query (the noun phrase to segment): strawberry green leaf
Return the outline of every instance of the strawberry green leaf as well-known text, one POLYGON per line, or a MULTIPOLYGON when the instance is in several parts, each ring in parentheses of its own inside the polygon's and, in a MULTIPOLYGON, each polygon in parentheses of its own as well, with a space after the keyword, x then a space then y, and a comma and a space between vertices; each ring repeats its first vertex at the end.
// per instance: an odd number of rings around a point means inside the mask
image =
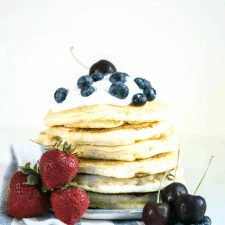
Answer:
POLYGON ((36 172, 31 169, 29 169, 25 167, 19 167, 19 171, 20 171, 24 174, 29 175, 31 175, 36 174, 34 173, 36 172))
POLYGON ((39 165, 39 161, 37 161, 37 163, 33 166, 35 167, 32 167, 30 162, 26 163, 25 166, 21 166, 19 167, 19 171, 26 175, 28 175, 27 178, 27 182, 26 180, 25 184, 30 185, 34 185, 42 182, 41 178, 39 165))
POLYGON ((77 157, 78 157, 78 155, 75 151, 77 147, 78 146, 72 147, 70 143, 69 145, 66 140, 64 143, 62 139, 58 137, 57 139, 56 137, 56 142, 52 145, 43 145, 39 143, 36 141, 30 140, 33 142, 42 146, 44 146, 46 151, 53 150, 53 149, 57 149, 57 150, 65 152, 67 154, 72 154, 77 157))
POLYGON ((40 173, 40 162, 38 160, 36 164, 35 164, 33 169, 38 173, 40 173))
POLYGON ((41 179, 40 176, 30 175, 27 177, 27 182, 23 183, 25 184, 30 185, 35 185, 39 183, 41 179))
POLYGON ((25 164, 25 168, 27 169, 31 169, 31 163, 29 162, 25 164))

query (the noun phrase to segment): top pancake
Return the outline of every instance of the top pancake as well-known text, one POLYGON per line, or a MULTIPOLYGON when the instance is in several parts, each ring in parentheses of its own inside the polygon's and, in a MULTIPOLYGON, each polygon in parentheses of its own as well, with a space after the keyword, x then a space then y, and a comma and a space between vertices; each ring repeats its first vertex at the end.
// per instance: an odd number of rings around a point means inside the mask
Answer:
POLYGON ((123 106, 109 105, 99 105, 85 106, 57 112, 49 111, 45 118, 44 122, 46 126, 61 126, 83 128, 111 128, 121 126, 122 124, 129 123, 133 124, 146 122, 165 121, 171 117, 170 109, 169 105, 163 102, 164 101, 155 100, 148 102, 143 106, 139 107, 132 105, 123 106))

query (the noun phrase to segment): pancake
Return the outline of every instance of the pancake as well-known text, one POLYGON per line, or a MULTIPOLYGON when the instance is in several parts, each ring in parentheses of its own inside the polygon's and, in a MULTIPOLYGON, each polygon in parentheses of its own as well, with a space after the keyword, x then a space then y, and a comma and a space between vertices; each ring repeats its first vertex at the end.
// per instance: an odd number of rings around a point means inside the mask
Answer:
POLYGON ((134 142, 136 143, 128 145, 112 146, 105 146, 83 145, 79 145, 76 149, 76 151, 81 158, 102 159, 109 160, 130 161, 134 161, 138 159, 146 159, 158 154, 167 152, 176 151, 178 150, 179 144, 176 138, 171 136, 169 137, 164 137, 157 139, 150 139, 142 141, 134 142))
POLYGON ((99 121, 101 120, 97 121, 96 120, 94 121, 81 121, 71 124, 62 124, 63 126, 71 128, 112 128, 120 126, 124 124, 124 122, 122 121, 109 121, 111 120, 103 121, 99 121))
POLYGON ((81 173, 97 175, 112 177, 121 178, 129 178, 133 177, 137 174, 141 173, 146 174, 155 174, 164 172, 171 169, 175 167, 177 163, 177 152, 172 152, 168 153, 163 153, 146 159, 133 161, 131 162, 119 161, 99 160, 87 159, 79 158, 79 168, 78 173, 81 173))
MULTIPOLYGON (((161 153, 174 151, 178 151, 179 144, 177 138, 173 135, 171 136, 167 136, 135 142, 136 143, 128 145, 110 146, 85 145, 78 145, 73 141, 69 139, 64 140, 71 144, 73 148, 77 148, 75 150, 79 157, 83 158, 100 159, 109 160, 132 161, 139 159, 143 159, 148 158, 161 153)), ((44 134, 40 140, 44 145, 53 145, 57 140, 57 138, 48 139, 44 134)))
MULTIPOLYGON (((152 175, 139 174, 134 177, 130 178, 116 178, 96 175, 82 174, 78 174, 75 178, 71 183, 75 186, 83 189, 87 191, 102 193, 112 194, 119 193, 137 193, 154 192, 158 191, 160 184, 161 183, 161 188, 163 188, 172 182, 172 176, 166 176, 162 183, 161 181, 166 172, 162 173, 152 175)), ((184 183, 183 176, 183 169, 178 167, 176 174, 176 178, 175 181, 179 182, 184 183)), ((174 170, 170 174, 174 174, 174 170)))
POLYGON ((126 123, 139 123, 160 121, 164 121, 171 117, 170 108, 167 104, 162 101, 154 100, 155 101, 148 102, 143 106, 139 107, 132 105, 123 106, 109 105, 99 105, 85 106, 54 112, 50 110, 47 114, 45 118, 44 122, 47 127, 54 126, 63 126, 85 128, 110 128, 120 126, 126 123))
MULTIPOLYGON (((173 176, 166 176, 161 184, 162 177, 169 171, 173 173, 177 164, 179 144, 177 139, 174 134, 174 125, 172 119, 174 116, 168 104, 155 98, 157 93, 148 80, 138 77, 134 79, 126 74, 121 72, 121 78, 124 77, 124 82, 129 91, 127 98, 121 98, 125 89, 121 90, 113 87, 116 80, 113 74, 104 75, 103 80, 96 80, 92 81, 91 77, 85 76, 79 77, 76 85, 71 88, 58 88, 54 94, 54 98, 56 102, 48 112, 44 120, 46 128, 38 137, 37 142, 44 145, 53 145, 59 140, 63 146, 66 142, 74 148, 74 152, 79 160, 79 165, 78 172, 74 179, 66 187, 73 186, 86 190, 90 200, 90 208, 109 209, 142 209, 147 202, 156 202, 158 189, 166 186, 173 181, 173 176), (147 94, 145 90, 151 90, 151 99, 141 106, 141 100, 136 93, 147 94), (94 93, 89 95, 83 91, 88 82, 95 89, 94 93), (117 92, 116 97, 114 92, 117 92)), ((184 183, 183 176, 183 170, 178 166, 176 173, 176 181, 184 183)))
POLYGON ((42 142, 43 138, 47 137, 49 139, 53 138, 57 138, 64 141, 70 140, 79 145, 87 144, 88 145, 113 146, 134 144, 137 141, 149 139, 164 132, 164 133, 169 132, 173 129, 173 123, 166 121, 160 122, 137 124, 125 124, 121 126, 116 128, 104 129, 105 128, 99 129, 95 129, 73 128, 68 128, 61 126, 49 127, 48 129, 41 133, 38 142, 42 142))
POLYGON ((88 195, 90 200, 90 204, 89 208, 108 209, 143 209, 144 205, 148 202, 150 201, 152 202, 156 202, 157 198, 157 192, 154 192, 146 194, 104 194, 92 192, 87 192, 88 195))

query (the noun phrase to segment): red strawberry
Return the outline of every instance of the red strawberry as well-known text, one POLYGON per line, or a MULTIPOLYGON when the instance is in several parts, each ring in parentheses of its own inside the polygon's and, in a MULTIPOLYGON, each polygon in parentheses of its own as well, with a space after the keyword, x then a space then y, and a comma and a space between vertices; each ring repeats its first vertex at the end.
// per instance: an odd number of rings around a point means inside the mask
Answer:
POLYGON ((75 187, 71 188, 69 188, 61 190, 61 189, 52 192, 51 199, 52 208, 55 214, 56 218, 69 225, 73 225, 81 218, 88 208, 90 203, 89 197, 85 191, 75 187))
POLYGON ((10 180, 8 197, 6 205, 7 210, 7 214, 12 217, 22 218, 26 217, 30 217, 34 216, 39 215, 48 211, 51 207, 49 194, 46 194, 41 191, 41 184, 37 184, 33 185, 24 184, 27 180, 28 176, 19 171, 15 173, 14 173, 10 180))
POLYGON ((79 163, 77 158, 72 154, 68 154, 64 152, 57 149, 52 149, 54 150, 49 150, 42 155, 40 161, 40 171, 43 183, 46 189, 53 189, 57 187, 65 185, 69 182, 74 178, 78 171, 79 163))

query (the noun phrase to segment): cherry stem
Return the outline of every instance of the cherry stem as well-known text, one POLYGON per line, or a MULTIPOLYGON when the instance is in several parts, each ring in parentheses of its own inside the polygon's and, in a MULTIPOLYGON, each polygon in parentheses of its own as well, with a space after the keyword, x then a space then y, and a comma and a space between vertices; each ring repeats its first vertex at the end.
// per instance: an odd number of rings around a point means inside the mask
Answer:
POLYGON ((177 172, 178 165, 179 161, 180 153, 180 143, 179 145, 177 159, 177 163, 175 168, 174 179, 173 177, 173 182, 175 182, 175 180, 177 172))
POLYGON ((210 159, 206 170, 199 183, 194 193, 194 196, 196 194, 201 184, 205 177, 210 165, 212 160, 214 156, 213 157, 212 155, 210 159))
POLYGON ((171 169, 167 171, 163 176, 160 182, 160 184, 157 196, 157 203, 159 203, 160 195, 160 194, 162 183, 167 175, 171 173, 170 172, 174 170, 175 169, 171 169))
POLYGON ((88 69, 90 68, 86 66, 78 60, 78 59, 75 55, 73 51, 74 47, 73 46, 70 48, 70 52, 73 57, 78 64, 86 69, 88 69))

